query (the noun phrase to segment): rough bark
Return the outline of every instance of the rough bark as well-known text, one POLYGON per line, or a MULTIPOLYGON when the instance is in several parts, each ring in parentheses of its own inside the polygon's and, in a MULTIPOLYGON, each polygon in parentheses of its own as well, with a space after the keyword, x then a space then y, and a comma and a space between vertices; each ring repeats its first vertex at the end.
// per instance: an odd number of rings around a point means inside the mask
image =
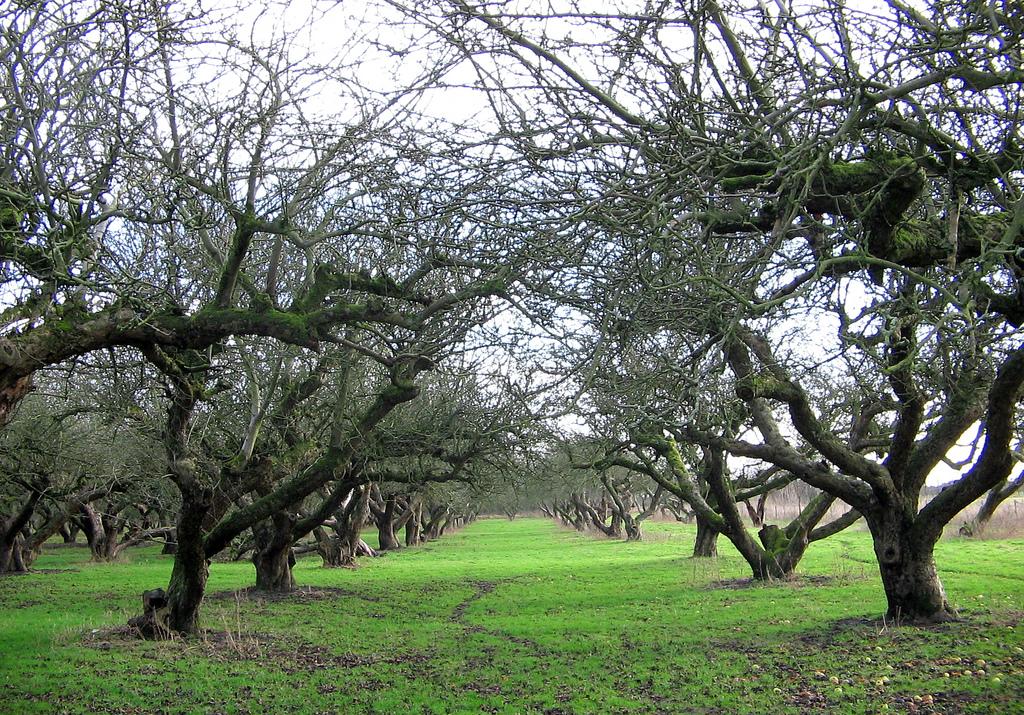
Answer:
POLYGON ((252 559, 256 572, 256 588, 263 591, 278 592, 287 592, 294 589, 295 583, 292 568, 296 562, 293 552, 295 518, 287 512, 279 512, 270 519, 253 527, 255 546, 252 559))
POLYGON ((624 525, 626 540, 629 541, 639 541, 643 540, 643 535, 642 522, 635 520, 632 516, 627 514, 624 520, 624 525))
POLYGON ((317 544, 317 549, 323 559, 323 567, 354 567, 356 557, 361 554, 375 556, 376 554, 360 537, 360 530, 367 518, 371 490, 367 484, 349 490, 350 494, 344 506, 338 509, 329 523, 334 533, 330 534, 323 526, 317 526, 313 531, 317 544))
POLYGON ((708 467, 705 476, 710 491, 714 498, 722 520, 720 530, 730 541, 748 564, 755 580, 766 580, 787 578, 796 564, 784 562, 778 557, 778 551, 764 548, 753 539, 744 525, 725 474, 725 465, 724 454, 719 450, 708 450, 706 457, 708 467))
POLYGON ((295 582, 292 569, 296 562, 291 546, 285 548, 258 552, 253 558, 256 571, 256 589, 261 591, 280 592, 287 592, 293 590, 295 586, 295 582))
POLYGON ((317 550, 323 561, 323 568, 334 568, 349 567, 354 565, 354 556, 347 548, 343 540, 329 534, 323 527, 319 527, 313 531, 317 545, 317 550))
POLYGON ((583 516, 585 524, 589 523, 592 528, 611 538, 618 538, 622 536, 622 517, 618 511, 613 511, 610 523, 606 523, 608 510, 603 498, 597 509, 587 501, 586 496, 580 493, 573 493, 571 497, 576 512, 583 516))
POLYGON ((948 603, 943 586, 936 570, 933 552, 934 542, 916 532, 912 523, 893 514, 879 514, 867 519, 872 536, 875 552, 888 605, 886 617, 899 622, 930 622, 948 620, 957 616, 948 603))
POLYGON ((24 568, 30 568, 32 564, 40 554, 44 544, 72 519, 73 515, 79 512, 81 506, 99 498, 109 491, 105 488, 94 488, 83 490, 69 497, 62 503, 50 506, 47 518, 39 527, 20 542, 18 556, 24 568))
POLYGON ((16 533, 13 537, 7 538, 0 538, 0 573, 23 573, 28 571, 28 565, 25 561, 24 556, 23 538, 20 533, 16 533))
POLYGON ((91 559, 96 562, 107 562, 115 560, 120 553, 121 549, 118 540, 121 523, 115 514, 111 512, 112 508, 109 504, 102 512, 98 511, 90 504, 82 504, 81 509, 81 522, 91 554, 91 559))
POLYGON ((401 544, 395 534, 395 526, 397 499, 396 495, 389 495, 385 500, 384 508, 378 517, 375 513, 375 519, 378 529, 380 551, 396 550, 400 548, 401 544))
POLYGON ((199 615, 209 571, 209 566, 204 547, 202 524, 212 499, 207 490, 183 491, 179 520, 177 526, 177 549, 167 592, 168 610, 166 624, 171 631, 185 635, 196 634, 200 628, 199 615))
POLYGON ((621 495, 613 482, 606 475, 602 477, 603 485, 612 502, 613 513, 619 516, 624 529, 627 541, 641 541, 643 537, 642 523, 651 516, 657 509, 665 490, 663 486, 659 484, 651 497, 647 507, 635 515, 631 512, 635 501, 633 495, 627 492, 625 496, 621 495))
POLYGON ((422 536, 421 532, 422 526, 422 505, 417 503, 405 526, 405 542, 406 546, 414 546, 419 544, 422 540, 422 536))
MULTIPOLYGON (((182 495, 176 538, 177 549, 167 594, 168 603, 167 628, 185 636, 199 631, 199 612, 208 575, 208 559, 226 548, 234 538, 261 521, 292 506, 329 481, 354 460, 356 453, 379 422, 397 406, 416 397, 420 390, 413 382, 418 373, 433 367, 427 358, 419 358, 393 367, 391 385, 380 393, 347 434, 332 436, 331 444, 310 467, 274 487, 271 492, 221 518, 214 490, 204 486, 188 446, 189 425, 195 407, 203 393, 203 387, 167 354, 151 349, 146 351, 147 358, 165 372, 174 386, 165 437, 170 474, 182 495), (219 519, 212 525, 211 514, 219 519)), ((365 501, 361 500, 362 506, 359 524, 366 520, 365 501)))
POLYGON ((0 573, 15 572, 23 572, 28 569, 23 556, 24 545, 23 541, 22 530, 28 523, 41 497, 41 491, 37 489, 31 492, 28 498, 16 514, 9 518, 0 522, 0 573))
POLYGON ((440 505, 429 511, 429 518, 423 528, 425 540, 436 540, 442 535, 446 526, 450 512, 448 506, 440 505))
POLYGON ((697 532, 692 554, 694 558, 710 558, 717 557, 717 540, 720 532, 708 521, 699 515, 696 516, 697 532))

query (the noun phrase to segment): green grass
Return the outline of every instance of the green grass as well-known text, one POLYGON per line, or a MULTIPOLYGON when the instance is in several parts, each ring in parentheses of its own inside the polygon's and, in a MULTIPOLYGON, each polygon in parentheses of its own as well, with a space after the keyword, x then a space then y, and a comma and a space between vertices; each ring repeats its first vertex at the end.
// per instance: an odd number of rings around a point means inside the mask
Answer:
POLYGON ((315 556, 299 560, 297 583, 313 589, 282 600, 237 599, 228 593, 254 582, 251 564, 213 564, 204 611, 205 639, 159 643, 130 640, 114 628, 139 611, 141 591, 166 584, 171 561, 149 548, 131 551, 129 563, 90 564, 84 549, 53 548, 36 563, 48 572, 0 578, 0 712, 200 713, 699 712, 721 713, 844 712, 1024 712, 1024 540, 942 542, 937 555, 942 579, 965 621, 926 629, 893 627, 878 620, 885 606, 867 534, 847 531, 810 549, 795 583, 738 587, 729 581, 749 575, 724 539, 719 560, 688 559, 694 530, 677 524, 649 524, 647 541, 636 544, 594 539, 559 529, 548 521, 487 519, 431 544, 363 562, 358 570, 324 570, 315 556))

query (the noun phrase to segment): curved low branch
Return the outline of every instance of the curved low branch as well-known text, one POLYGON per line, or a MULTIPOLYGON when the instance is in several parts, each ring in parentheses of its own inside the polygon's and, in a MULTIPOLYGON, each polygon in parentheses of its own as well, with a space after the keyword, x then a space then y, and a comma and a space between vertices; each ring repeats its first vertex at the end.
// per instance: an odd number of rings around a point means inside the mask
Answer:
POLYGON ((812 530, 809 535, 809 541, 813 542, 827 538, 846 529, 851 526, 862 518, 861 513, 855 509, 850 509, 841 516, 828 523, 812 530))

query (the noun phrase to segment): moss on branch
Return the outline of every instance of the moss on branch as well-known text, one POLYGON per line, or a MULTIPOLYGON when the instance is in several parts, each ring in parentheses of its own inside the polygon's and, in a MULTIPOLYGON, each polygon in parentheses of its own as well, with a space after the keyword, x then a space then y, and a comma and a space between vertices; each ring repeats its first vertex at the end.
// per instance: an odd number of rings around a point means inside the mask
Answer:
POLYGON ((305 294, 294 302, 290 310, 297 313, 309 312, 319 309, 331 294, 337 292, 359 292, 382 298, 393 298, 423 305, 427 305, 432 301, 427 297, 404 289, 388 276, 371 276, 367 271, 339 271, 330 265, 322 264, 316 268, 313 283, 305 294))

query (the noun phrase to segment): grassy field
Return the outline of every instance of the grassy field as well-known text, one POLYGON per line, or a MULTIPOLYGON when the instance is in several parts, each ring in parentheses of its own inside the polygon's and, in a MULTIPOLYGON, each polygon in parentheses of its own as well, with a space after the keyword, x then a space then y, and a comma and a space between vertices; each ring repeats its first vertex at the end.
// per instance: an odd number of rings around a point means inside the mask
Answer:
POLYGON ((36 562, 43 572, 0 578, 0 712, 205 713, 352 713, 545 712, 549 713, 1024 712, 1024 540, 943 541, 938 556, 942 578, 964 621, 926 629, 893 627, 878 620, 885 605, 866 533, 847 532, 811 547, 796 582, 750 587, 744 567, 724 540, 717 560, 690 560, 693 530, 677 524, 650 524, 648 541, 636 544, 592 539, 535 519, 486 519, 435 543, 365 562, 358 570, 324 570, 316 557, 301 559, 295 575, 303 590, 284 599, 265 600, 235 592, 254 582, 251 564, 213 564, 203 615, 208 634, 200 640, 156 643, 130 639, 117 627, 138 611, 141 590, 166 584, 171 562, 151 548, 132 551, 127 564, 90 564, 85 549, 54 548, 36 562))

